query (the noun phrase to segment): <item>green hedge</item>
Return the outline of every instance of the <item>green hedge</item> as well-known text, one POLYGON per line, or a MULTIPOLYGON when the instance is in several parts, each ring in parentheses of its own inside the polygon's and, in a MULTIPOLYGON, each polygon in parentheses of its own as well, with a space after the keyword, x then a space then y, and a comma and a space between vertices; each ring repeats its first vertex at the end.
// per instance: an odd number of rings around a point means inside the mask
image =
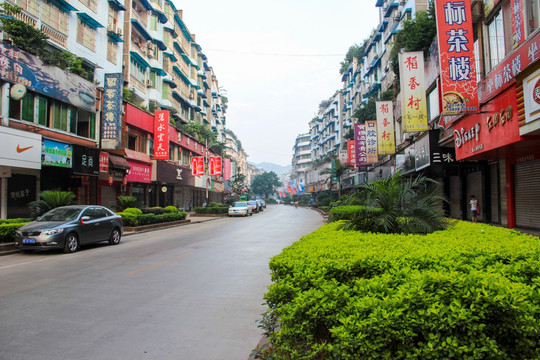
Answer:
POLYGON ((529 359, 540 359, 540 242, 538 238, 507 229, 488 225, 457 222, 452 228, 427 235, 389 235, 340 230, 342 221, 325 225, 284 250, 270 261, 273 282, 265 296, 269 309, 266 318, 279 320, 280 330, 269 333, 274 359, 529 359))
POLYGON ((180 212, 173 213, 155 214, 151 213, 145 214, 139 214, 127 213, 123 212, 118 214, 122 216, 122 221, 124 226, 128 226, 130 227, 146 225, 158 223, 164 223, 173 221, 184 220, 187 216, 187 212, 180 212))
POLYGON ((194 209, 196 214, 227 214, 228 212, 229 207, 197 207, 194 209))
POLYGON ((355 205, 351 206, 343 206, 331 207, 329 217, 328 219, 330 222, 342 220, 351 220, 356 213, 365 212, 366 206, 358 206, 355 205))
MULTIPOLYGON (((15 238, 16 230, 29 222, 29 221, 25 222, 21 222, 5 223, 0 224, 0 243, 5 243, 14 242, 15 238)), ((10 219, 13 220, 29 220, 27 219, 10 219)))
POLYGON ((4 224, 21 223, 27 223, 33 221, 33 219, 29 218, 14 218, 12 219, 0 219, 0 224, 4 224))
POLYGON ((123 213, 127 213, 131 214, 138 215, 143 213, 141 209, 137 208, 127 208, 123 210, 123 213))

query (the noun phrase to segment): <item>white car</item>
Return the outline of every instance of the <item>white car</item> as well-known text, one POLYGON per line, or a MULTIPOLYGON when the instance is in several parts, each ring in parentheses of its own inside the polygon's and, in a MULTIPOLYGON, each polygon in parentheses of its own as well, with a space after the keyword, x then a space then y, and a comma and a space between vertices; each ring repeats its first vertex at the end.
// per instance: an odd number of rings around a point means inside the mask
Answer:
POLYGON ((245 201, 238 201, 240 202, 235 202, 228 210, 228 215, 231 216, 244 216, 253 215, 253 210, 251 205, 250 205, 245 201))

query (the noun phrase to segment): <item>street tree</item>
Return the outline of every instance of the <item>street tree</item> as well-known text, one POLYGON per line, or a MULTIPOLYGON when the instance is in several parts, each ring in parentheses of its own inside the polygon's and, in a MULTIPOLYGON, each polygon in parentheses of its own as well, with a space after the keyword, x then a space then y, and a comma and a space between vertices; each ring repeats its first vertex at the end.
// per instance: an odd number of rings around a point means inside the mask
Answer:
POLYGON ((333 178, 337 179, 338 185, 338 200, 342 199, 341 198, 341 179, 344 174, 345 174, 346 170, 350 168, 350 165, 346 164, 342 164, 340 160, 339 159, 335 159, 332 167, 324 169, 321 173, 322 174, 326 174, 330 175, 328 179, 331 183, 333 178))
POLYGON ((251 188, 252 192, 256 195, 262 195, 265 197, 269 197, 269 195, 274 193, 278 187, 282 186, 282 184, 278 177, 276 173, 272 171, 268 172, 265 172, 262 174, 255 176, 252 182, 251 188))
POLYGON ((242 193, 246 187, 245 183, 246 179, 245 175, 241 174, 242 173, 238 173, 232 178, 231 183, 232 194, 234 195, 238 195, 242 194, 242 193))

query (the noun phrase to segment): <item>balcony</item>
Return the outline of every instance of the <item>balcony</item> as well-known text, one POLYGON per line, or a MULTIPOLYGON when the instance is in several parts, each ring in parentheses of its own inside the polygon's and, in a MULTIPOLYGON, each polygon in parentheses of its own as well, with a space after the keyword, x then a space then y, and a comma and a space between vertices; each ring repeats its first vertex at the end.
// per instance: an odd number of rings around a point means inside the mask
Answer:
POLYGON ((41 27, 41 31, 49 37, 49 40, 65 48, 67 47, 67 35, 64 34, 44 23, 42 23, 41 27))

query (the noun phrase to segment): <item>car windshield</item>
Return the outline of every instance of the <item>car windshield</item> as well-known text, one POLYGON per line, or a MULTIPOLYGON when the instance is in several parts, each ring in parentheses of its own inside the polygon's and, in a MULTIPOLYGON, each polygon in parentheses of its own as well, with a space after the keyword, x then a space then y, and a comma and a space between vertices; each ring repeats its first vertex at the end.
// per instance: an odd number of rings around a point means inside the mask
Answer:
POLYGON ((256 205, 256 202, 254 201, 248 201, 248 203, 252 205, 256 205))
POLYGON ((245 202, 235 202, 234 205, 234 207, 246 207, 247 205, 247 203, 245 202))
POLYGON ((80 213, 82 209, 76 208, 58 208, 50 211, 45 214, 36 220, 39 221, 71 221, 76 219, 80 213))

